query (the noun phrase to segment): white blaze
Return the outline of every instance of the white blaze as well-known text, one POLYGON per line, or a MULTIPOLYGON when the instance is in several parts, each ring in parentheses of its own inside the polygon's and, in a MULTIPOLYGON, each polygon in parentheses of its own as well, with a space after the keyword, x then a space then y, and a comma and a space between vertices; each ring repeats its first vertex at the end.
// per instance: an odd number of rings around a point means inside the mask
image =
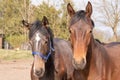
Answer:
POLYGON ((38 41, 41 39, 39 35, 39 33, 37 33, 36 36, 35 40, 38 41))
POLYGON ((38 44, 41 39, 39 35, 39 33, 37 33, 35 38, 36 42, 36 48, 38 48, 38 44))

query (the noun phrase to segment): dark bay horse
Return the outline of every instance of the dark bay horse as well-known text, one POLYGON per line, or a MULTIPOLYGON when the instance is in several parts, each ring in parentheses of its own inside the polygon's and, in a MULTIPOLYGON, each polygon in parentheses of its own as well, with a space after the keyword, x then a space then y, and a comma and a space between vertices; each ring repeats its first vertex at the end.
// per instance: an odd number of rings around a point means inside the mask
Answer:
POLYGON ((34 57, 34 59, 31 71, 31 80, 73 80, 73 75, 74 67, 72 65, 72 50, 70 45, 69 42, 66 41, 61 39, 55 38, 53 38, 54 36, 51 29, 50 28, 48 24, 50 24, 49 23, 46 17, 44 16, 42 21, 38 20, 31 24, 23 20, 22 22, 29 30, 29 38, 32 49, 32 53, 34 57))
POLYGON ((73 58, 72 63, 75 69, 80 70, 82 70, 82 74, 84 75, 86 79, 84 80, 119 80, 120 78, 120 44, 119 42, 115 42, 106 44, 102 44, 95 40, 92 33, 94 26, 94 24, 91 18, 92 12, 92 6, 90 2, 88 2, 88 3, 85 10, 82 10, 75 12, 71 5, 69 3, 67 6, 68 13, 70 16, 71 17, 69 27, 70 34, 70 38, 72 46, 73 54, 73 58))

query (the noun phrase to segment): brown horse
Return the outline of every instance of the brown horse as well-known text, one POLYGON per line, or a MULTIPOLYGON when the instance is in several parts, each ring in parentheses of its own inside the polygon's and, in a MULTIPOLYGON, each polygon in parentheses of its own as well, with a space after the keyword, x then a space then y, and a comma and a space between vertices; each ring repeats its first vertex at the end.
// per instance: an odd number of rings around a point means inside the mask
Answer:
POLYGON ((113 43, 106 44, 102 44, 95 40, 92 33, 94 26, 94 24, 91 18, 92 10, 92 6, 90 2, 89 1, 86 7, 86 10, 82 10, 75 12, 71 5, 69 4, 67 5, 67 9, 70 16, 71 17, 70 22, 69 28, 70 34, 70 38, 73 50, 73 59, 72 63, 75 69, 79 70, 80 68, 82 71, 82 75, 83 75, 87 78, 84 80, 119 80, 120 78, 120 47, 120 43, 115 42, 113 43))
POLYGON ((61 39, 55 38, 52 37, 54 36, 52 32, 52 31, 48 25, 49 23, 46 17, 43 17, 43 18, 42 22, 38 20, 31 24, 23 20, 23 25, 25 25, 29 30, 29 38, 32 49, 32 53, 34 57, 34 59, 31 71, 31 80, 73 80, 73 75, 74 67, 72 65, 72 52, 70 44, 66 41, 61 39))

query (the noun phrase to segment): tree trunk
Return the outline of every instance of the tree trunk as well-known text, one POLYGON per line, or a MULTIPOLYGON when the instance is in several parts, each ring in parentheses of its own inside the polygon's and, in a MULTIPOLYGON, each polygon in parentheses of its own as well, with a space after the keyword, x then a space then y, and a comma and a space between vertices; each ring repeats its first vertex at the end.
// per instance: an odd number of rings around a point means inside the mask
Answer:
POLYGON ((117 42, 117 38, 118 40, 117 35, 115 28, 114 27, 113 34, 112 40, 111 38, 110 41, 115 42, 117 42))

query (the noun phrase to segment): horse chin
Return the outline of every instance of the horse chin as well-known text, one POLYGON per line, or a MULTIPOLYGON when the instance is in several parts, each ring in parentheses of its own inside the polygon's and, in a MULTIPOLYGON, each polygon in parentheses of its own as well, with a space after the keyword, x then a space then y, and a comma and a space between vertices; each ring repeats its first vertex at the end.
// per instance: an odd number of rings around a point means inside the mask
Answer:
POLYGON ((73 64, 74 68, 77 70, 82 70, 86 67, 83 65, 78 65, 80 64, 77 65, 73 64))

